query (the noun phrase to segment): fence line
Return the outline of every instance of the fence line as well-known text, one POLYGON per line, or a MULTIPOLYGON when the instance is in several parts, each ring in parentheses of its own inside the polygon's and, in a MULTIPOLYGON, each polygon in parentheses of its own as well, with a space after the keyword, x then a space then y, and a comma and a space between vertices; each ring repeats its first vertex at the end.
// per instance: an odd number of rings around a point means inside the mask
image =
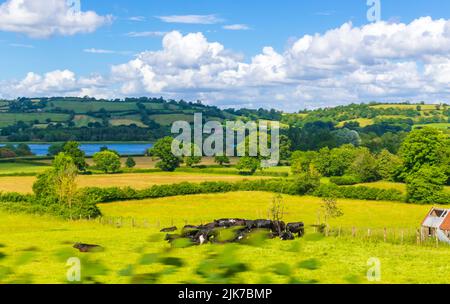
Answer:
MULTIPOLYGON (((423 246, 432 246, 437 247, 445 245, 439 241, 437 235, 430 237, 422 234, 422 230, 417 228, 395 228, 347 227, 334 227, 326 226, 320 229, 316 226, 313 228, 307 227, 306 233, 317 232, 321 233, 326 237, 344 238, 364 241, 369 242, 378 242, 403 245, 412 244, 423 246)), ((111 226, 117 228, 160 229, 166 227, 171 227, 176 226, 180 228, 186 225, 191 224, 185 219, 180 220, 170 219, 163 222, 159 219, 153 220, 146 218, 102 216, 94 219, 89 218, 81 221, 94 222, 106 226, 111 226)), ((262 216, 263 211, 257 210, 255 213, 262 216)), ((205 224, 207 221, 200 219, 201 224, 205 224)))

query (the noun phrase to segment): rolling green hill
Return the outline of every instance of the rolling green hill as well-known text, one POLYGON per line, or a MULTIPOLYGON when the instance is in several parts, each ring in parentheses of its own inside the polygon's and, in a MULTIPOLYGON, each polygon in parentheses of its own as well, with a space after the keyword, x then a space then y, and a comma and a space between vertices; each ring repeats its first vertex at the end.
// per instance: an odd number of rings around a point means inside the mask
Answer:
MULTIPOLYGON (((50 98, 22 98, 10 101, 0 100, 0 141, 44 141, 48 142, 72 140, 89 141, 143 141, 154 140, 170 134, 170 125, 177 120, 192 122, 194 113, 201 112, 205 120, 277 120, 282 122, 284 132, 294 141, 300 137, 301 130, 312 129, 316 131, 322 128, 329 133, 342 129, 356 130, 363 138, 365 134, 375 134, 381 136, 388 132, 394 133, 408 132, 413 129, 428 126, 436 127, 450 134, 450 110, 446 104, 435 105, 425 104, 383 104, 379 103, 363 104, 354 104, 330 108, 300 111, 296 113, 284 113, 274 110, 222 109, 197 102, 166 100, 159 98, 127 98, 123 100, 99 100, 92 98, 74 98, 54 97, 50 98)), ((315 145, 309 145, 307 149, 316 149, 315 145)), ((322 146, 329 146, 324 138, 322 146)))

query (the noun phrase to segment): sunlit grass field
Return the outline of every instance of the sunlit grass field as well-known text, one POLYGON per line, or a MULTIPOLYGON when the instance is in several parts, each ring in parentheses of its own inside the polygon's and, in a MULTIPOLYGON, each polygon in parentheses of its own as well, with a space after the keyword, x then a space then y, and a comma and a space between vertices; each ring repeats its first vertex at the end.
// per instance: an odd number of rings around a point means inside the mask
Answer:
POLYGON ((31 173, 40 173, 51 167, 48 166, 39 165, 35 165, 28 163, 0 163, 0 175, 8 174, 31 173))
MULTIPOLYGON (((6 254, 6 258, 0 261, 0 265, 10 266, 22 259, 30 259, 24 265, 16 266, 16 273, 7 280, 23 280, 27 278, 40 283, 52 283, 65 282, 66 267, 65 260, 61 259, 61 250, 67 256, 79 256, 85 259, 100 261, 109 271, 97 279, 106 283, 129 283, 130 277, 118 275, 118 271, 141 260, 144 253, 160 253, 165 256, 182 258, 185 263, 184 267, 159 278, 158 283, 206 282, 196 271, 198 266, 205 261, 211 251, 220 251, 226 248, 222 245, 208 245, 162 252, 170 246, 162 240, 163 235, 158 230, 173 223, 179 226, 185 223, 196 224, 224 217, 265 218, 274 194, 259 192, 238 193, 188 196, 100 205, 105 217, 132 217, 139 221, 145 219, 148 227, 125 225, 120 228, 95 222, 69 222, 46 217, 0 213, 0 244, 5 245, 0 251, 6 254), (70 247, 76 242, 99 244, 106 248, 101 253, 81 254, 70 247)), ((368 259, 374 257, 381 259, 382 283, 450 283, 450 266, 448 262, 450 247, 442 245, 438 248, 416 245, 412 242, 401 245, 368 240, 363 237, 333 237, 324 238, 308 237, 300 241, 288 242, 271 240, 259 246, 237 245, 235 261, 245 263, 250 267, 248 271, 233 278, 234 283, 287 283, 294 277, 298 282, 321 283, 368 283, 366 276, 368 259), (283 271, 271 272, 275 264, 283 263, 283 271), (289 278, 285 277, 284 272, 289 272, 289 278), (310 266, 302 267, 303 263, 310 266)), ((417 228, 430 206, 411 205, 399 203, 339 200, 337 205, 345 211, 342 218, 330 221, 331 226, 354 227, 417 228)), ((286 211, 285 221, 304 221, 308 226, 317 221, 317 213, 322 202, 318 198, 285 196, 286 211)), ((165 267, 157 263, 133 268, 135 273, 145 274, 158 272, 165 267)), ((314 236, 312 228, 308 227, 307 235, 314 236)))
MULTIPOLYGON (((374 188, 385 189, 395 189, 401 191, 401 192, 406 194, 407 190, 406 188, 406 184, 393 182, 385 181, 377 181, 379 182, 366 183, 360 184, 358 185, 365 186, 374 188)), ((449 192, 450 194, 450 186, 444 186, 444 191, 449 192)))
MULTIPOLYGON (((82 188, 87 187, 131 187, 137 189, 143 189, 155 185, 180 183, 181 182, 189 182, 198 183, 208 181, 227 181, 232 182, 247 179, 251 180, 256 179, 270 178, 271 177, 255 176, 223 175, 215 174, 193 173, 174 172, 172 173, 159 172, 157 173, 129 173, 110 175, 81 175, 77 177, 78 187, 82 188)), ((32 186, 36 179, 34 176, 0 176, 0 191, 9 192, 28 193, 32 193, 32 186)))

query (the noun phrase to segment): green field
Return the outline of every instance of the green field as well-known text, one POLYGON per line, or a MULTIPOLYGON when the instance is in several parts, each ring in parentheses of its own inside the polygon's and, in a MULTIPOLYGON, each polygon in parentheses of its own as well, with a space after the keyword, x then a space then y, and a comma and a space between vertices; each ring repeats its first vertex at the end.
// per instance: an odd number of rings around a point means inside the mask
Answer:
POLYGON ((175 121, 186 121, 190 123, 193 122, 194 116, 190 114, 166 114, 162 115, 152 115, 149 117, 157 123, 164 126, 170 126, 175 121))
POLYGON ((141 122, 141 119, 139 115, 128 115, 126 116, 118 117, 110 119, 109 122, 112 126, 128 126, 133 124, 139 127, 141 127, 145 128, 147 126, 141 122))
POLYGON ((48 105, 46 109, 49 110, 56 108, 73 111, 78 114, 84 114, 88 112, 97 112, 102 109, 106 109, 109 111, 114 112, 131 111, 129 110, 136 111, 137 109, 136 104, 129 102, 130 103, 124 102, 117 103, 111 102, 106 103, 104 102, 84 102, 72 101, 70 102, 63 100, 59 101, 53 101, 48 105))
POLYGON ((418 128, 431 127, 445 131, 450 131, 450 123, 433 123, 431 124, 420 124, 414 125, 414 128, 418 128))
POLYGON ((103 121, 100 119, 85 115, 75 115, 74 120, 75 126, 78 127, 87 127, 89 123, 96 123, 96 122, 100 123, 103 121))
POLYGON ((38 164, 22 163, 0 163, 0 175, 15 174, 26 173, 24 174, 35 173, 39 173, 44 171, 50 167, 48 166, 38 164))
MULTIPOLYGON (((108 269, 95 279, 107 283, 150 282, 162 283, 211 282, 211 278, 202 277, 198 271, 199 267, 214 267, 209 270, 212 274, 225 263, 245 263, 250 269, 231 278, 226 282, 243 283, 287 283, 291 282, 318 283, 369 283, 366 278, 367 262, 370 258, 378 258, 381 263, 381 283, 450 283, 450 267, 447 263, 450 247, 442 245, 438 248, 428 245, 416 245, 413 236, 410 240, 408 231, 417 228, 430 206, 424 206, 387 202, 366 202, 346 200, 339 200, 338 204, 345 211, 342 218, 331 223, 333 227, 342 226, 342 231, 353 226, 358 227, 357 236, 353 238, 347 235, 320 237, 309 226, 305 239, 289 242, 270 240, 257 246, 237 245, 231 253, 215 258, 210 253, 231 250, 228 246, 216 245, 167 250, 170 246, 162 240, 163 234, 159 233, 159 228, 173 224, 182 225, 186 222, 194 224, 222 217, 243 217, 254 218, 263 216, 270 204, 274 194, 255 192, 190 196, 100 205, 105 217, 122 217, 121 226, 91 221, 68 222, 46 217, 8 214, 0 211, 0 242, 3 246, 0 251, 7 256, 0 261, 0 265, 14 267, 15 273, 4 278, 4 282, 26 282, 53 283, 64 282, 67 269, 66 263, 67 257, 80 257, 89 273, 95 274, 100 263, 108 269), (106 248, 102 253, 81 254, 70 247, 75 242, 99 244, 106 248), (185 264, 180 268, 154 263, 155 254, 164 257, 181 258, 185 264), (365 236, 368 227, 375 229, 384 227, 389 228, 387 243, 374 236, 370 238, 365 236), (404 244, 398 241, 400 230, 405 232, 404 244), (135 218, 135 228, 130 226, 130 217, 135 218), (133 268, 134 277, 124 276, 129 273, 133 268), (165 272, 161 277, 154 276, 165 272)), ((321 200, 311 197, 293 197, 285 196, 286 220, 302 220, 309 225, 315 223, 321 200)))
POLYGON ((14 113, 1 113, 0 127, 4 127, 15 124, 20 121, 27 123, 37 121, 40 123, 46 123, 48 119, 52 122, 64 122, 69 121, 70 115, 66 114, 50 113, 22 113, 18 114, 14 113))

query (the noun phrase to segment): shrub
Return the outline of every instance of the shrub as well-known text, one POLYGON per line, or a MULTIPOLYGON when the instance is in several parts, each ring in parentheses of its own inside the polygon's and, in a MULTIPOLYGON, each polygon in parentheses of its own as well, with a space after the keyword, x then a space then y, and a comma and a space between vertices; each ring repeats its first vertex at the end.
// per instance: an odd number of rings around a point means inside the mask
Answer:
POLYGON ((120 157, 115 153, 110 151, 101 151, 103 152, 98 152, 94 154, 93 159, 95 164, 97 168, 98 169, 106 173, 110 172, 111 173, 115 173, 119 171, 121 165, 120 161, 120 157))
POLYGON ((253 175, 260 167, 260 161, 258 158, 254 157, 245 156, 240 158, 238 163, 236 166, 240 173, 246 175, 244 174, 253 175))
POLYGON ((355 176, 349 175, 343 175, 345 176, 336 177, 332 177, 330 178, 330 182, 340 186, 343 185, 355 185, 361 182, 361 180, 355 176))
MULTIPOLYGON (((437 203, 443 199, 445 199, 445 194, 443 193, 444 185, 447 179, 447 177, 444 171, 444 168, 433 166, 423 165, 420 170, 415 173, 411 174, 406 180, 407 184, 407 201, 417 203, 437 203)), ((445 202, 449 203, 450 201, 445 202)))
POLYGON ((128 157, 125 163, 126 167, 129 168, 134 168, 136 166, 136 162, 135 161, 132 157, 128 157))
POLYGON ((393 189, 380 189, 361 186, 338 186, 334 184, 325 184, 319 186, 313 194, 320 197, 329 197, 344 198, 353 199, 370 200, 374 200, 381 201, 379 200, 396 201, 404 201, 405 199, 403 195, 399 190, 393 189))

